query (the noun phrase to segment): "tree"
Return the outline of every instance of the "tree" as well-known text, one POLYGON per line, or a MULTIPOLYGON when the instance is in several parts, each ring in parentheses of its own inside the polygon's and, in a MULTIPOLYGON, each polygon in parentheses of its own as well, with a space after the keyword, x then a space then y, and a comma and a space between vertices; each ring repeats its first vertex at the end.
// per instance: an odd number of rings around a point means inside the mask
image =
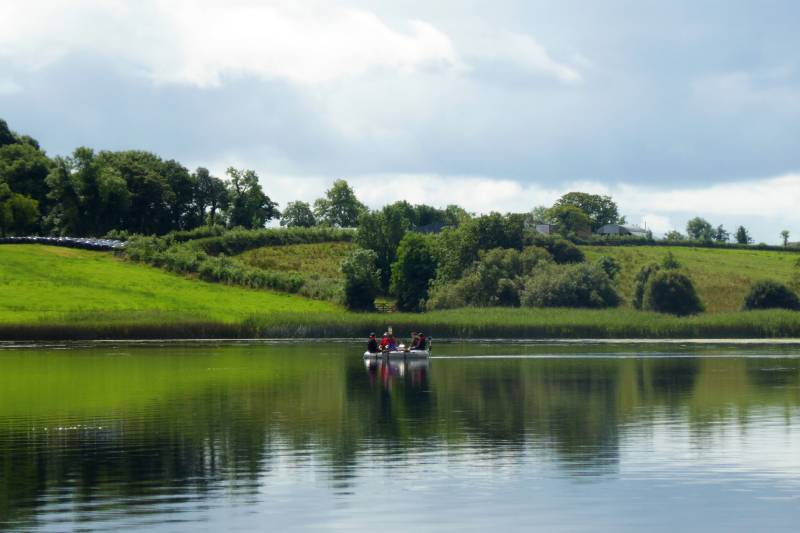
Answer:
POLYGON ((604 270, 599 264, 589 263, 580 263, 564 266, 550 266, 536 271, 532 276, 525 280, 525 288, 522 295, 523 305, 534 307, 569 307, 596 308, 615 307, 619 305, 620 298, 612 281, 604 270))
POLYGON ((18 235, 25 234, 34 229, 39 217, 38 204, 36 201, 29 197, 14 193, 6 183, 0 181, 0 236, 6 236, 7 234, 18 235))
POLYGON ((7 145, 13 144, 17 142, 16 138, 12 131, 10 130, 6 121, 0 118, 0 147, 7 145))
POLYGON ((784 247, 788 246, 789 241, 790 233, 789 231, 785 229, 781 231, 780 235, 783 242, 784 247))
POLYGON ((30 144, 14 143, 0 147, 0 180, 4 181, 13 192, 29 197, 37 201, 43 207, 48 201, 47 196, 48 190, 46 179, 50 171, 51 162, 45 153, 30 144))
POLYGON ((316 220, 313 211, 308 203, 299 201, 289 202, 283 211, 280 223, 281 226, 292 227, 312 227, 316 225, 316 220))
POLYGON ((398 248, 397 255, 397 261, 392 265, 391 282, 391 289, 397 299, 397 308, 402 311, 419 311, 424 308, 425 302, 428 298, 429 284, 436 274, 436 261, 431 249, 429 242, 422 234, 408 232, 403 238, 398 248))
POLYGON ((258 176, 253 170, 237 169, 230 166, 226 172, 230 178, 229 192, 230 196, 229 217, 228 224, 232 227, 240 226, 250 229, 264 227, 267 221, 280 216, 277 206, 263 191, 260 185, 258 176))
POLYGON ((727 243, 730 239, 730 233, 725 229, 723 225, 719 225, 716 229, 713 236, 713 240, 719 243, 727 243))
POLYGON ((357 249, 342 262, 341 270, 345 278, 344 295, 345 305, 349 310, 370 311, 375 309, 374 300, 380 286, 378 269, 376 267, 376 253, 370 250, 357 249))
POLYGON ((404 202, 399 202, 385 206, 382 210, 373 212, 365 211, 360 217, 355 241, 362 247, 376 252, 377 266, 381 273, 381 285, 384 290, 388 290, 390 285, 391 271, 391 266, 397 258, 398 246, 405 235, 412 227, 412 222, 409 217, 409 213, 404 202))
POLYGON ((709 242, 714 238, 715 232, 710 223, 706 220, 700 217, 696 217, 688 221, 686 228, 687 234, 690 239, 709 242))
POLYGON ((737 243, 742 244, 749 244, 753 241, 747 229, 740 225, 737 229, 735 236, 737 243))
POLYGON ((531 210, 530 215, 531 222, 534 224, 549 224, 554 223, 549 213, 550 209, 545 206, 536 206, 531 210))
POLYGON ((666 234, 665 233, 664 240, 669 241, 681 241, 685 240, 685 236, 681 233, 678 231, 674 230, 670 230, 666 234))
POLYGON ((331 189, 327 190, 324 198, 317 199, 314 204, 314 213, 317 219, 320 223, 336 227, 355 227, 361 214, 366 211, 366 206, 359 201, 352 189, 345 180, 340 180, 335 181, 331 189))
POLYGON ((565 236, 569 236, 590 231, 592 228, 592 222, 586 213, 581 209, 572 205, 557 205, 549 211, 549 215, 558 227, 558 232, 565 236))
POLYGON ((593 232, 606 224, 624 223, 622 219, 619 215, 618 207, 610 196, 597 195, 580 192, 569 192, 557 200, 553 207, 557 208, 571 206, 580 209, 589 218, 590 228, 593 232))

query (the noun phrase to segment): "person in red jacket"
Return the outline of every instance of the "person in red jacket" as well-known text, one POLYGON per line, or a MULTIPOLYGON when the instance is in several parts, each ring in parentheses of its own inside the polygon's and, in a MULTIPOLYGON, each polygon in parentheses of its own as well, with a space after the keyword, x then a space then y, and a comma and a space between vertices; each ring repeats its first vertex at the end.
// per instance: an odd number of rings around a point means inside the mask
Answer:
POLYGON ((380 343, 380 350, 383 351, 387 351, 389 348, 389 344, 390 342, 388 333, 385 332, 380 343))

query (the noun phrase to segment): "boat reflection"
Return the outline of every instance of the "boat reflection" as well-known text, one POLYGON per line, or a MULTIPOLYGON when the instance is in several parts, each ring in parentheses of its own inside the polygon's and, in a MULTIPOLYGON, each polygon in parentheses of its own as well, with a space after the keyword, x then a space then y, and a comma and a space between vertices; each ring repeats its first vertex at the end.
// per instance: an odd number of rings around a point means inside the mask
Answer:
POLYGON ((366 358, 364 364, 368 374, 371 386, 375 386, 380 381, 384 389, 390 391, 399 381, 416 389, 426 388, 430 366, 429 358, 411 359, 391 359, 382 357, 366 358))

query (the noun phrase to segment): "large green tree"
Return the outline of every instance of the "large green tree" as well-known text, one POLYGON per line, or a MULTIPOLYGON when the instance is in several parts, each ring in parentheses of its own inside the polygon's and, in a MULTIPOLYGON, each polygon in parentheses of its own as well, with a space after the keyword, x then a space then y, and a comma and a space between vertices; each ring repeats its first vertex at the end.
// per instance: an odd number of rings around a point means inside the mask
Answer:
POLYGON ((6 183, 0 181, 0 236, 15 235, 23 235, 28 233, 35 229, 39 218, 38 203, 30 197, 15 193, 11 189, 6 183))
POLYGON ((549 216, 557 226, 559 233, 565 236, 571 236, 589 232, 592 228, 592 222, 588 215, 581 209, 572 205, 555 205, 549 212, 549 216))
POLYGON ((397 261, 392 265, 391 288, 396 297, 397 308, 402 311, 422 311, 427 300, 430 282, 436 276, 436 260, 432 251, 429 240, 424 236, 417 233, 408 232, 399 244, 397 255, 397 261))
POLYGON ((713 240, 716 234, 715 230, 709 222, 703 218, 699 217, 695 217, 687 222, 686 231, 690 239, 708 242, 713 240))
POLYGON ((254 170, 236 169, 231 167, 226 171, 230 179, 229 191, 230 199, 228 223, 231 227, 241 226, 247 228, 261 228, 271 219, 279 217, 280 213, 277 208, 277 203, 273 202, 263 191, 259 182, 258 176, 254 170))
POLYGON ((610 196, 592 194, 581 192, 570 192, 565 194, 555 202, 553 208, 570 207, 574 207, 580 209, 588 217, 591 231, 595 231, 602 226, 606 224, 624 223, 624 217, 620 217, 617 205, 610 196))
POLYGON ((283 211, 280 222, 281 226, 292 227, 312 227, 316 225, 316 219, 310 205, 306 202, 299 201, 289 202, 283 211))
POLYGON ((740 225, 737 229, 735 236, 736 242, 739 244, 751 244, 753 241, 748 231, 745 227, 740 225))
POLYGON ((366 206, 359 201, 353 190, 345 180, 339 179, 334 182, 332 188, 326 191, 324 198, 317 199, 314 204, 314 213, 319 223, 336 227, 356 227, 361 214, 366 211, 366 206))
POLYGON ((388 205, 379 211, 370 212, 366 211, 360 216, 356 236, 356 242, 363 248, 373 250, 376 254, 376 263, 381 272, 381 285, 384 290, 388 290, 390 282, 391 266, 397 258, 398 246, 405 235, 413 226, 408 205, 402 202, 388 205))

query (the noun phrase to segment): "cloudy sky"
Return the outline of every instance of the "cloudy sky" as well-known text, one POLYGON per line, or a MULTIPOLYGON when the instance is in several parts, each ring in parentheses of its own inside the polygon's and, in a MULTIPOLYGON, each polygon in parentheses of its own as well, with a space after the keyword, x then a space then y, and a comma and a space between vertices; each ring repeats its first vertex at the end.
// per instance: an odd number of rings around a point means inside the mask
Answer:
POLYGON ((455 202, 475 211, 521 211, 550 202, 569 189, 612 194, 631 222, 644 223, 657 232, 684 228, 687 219, 698 214, 717 224, 748 226, 758 241, 775 242, 784 227, 800 240, 800 6, 794 1, 669 0, 665 1, 501 0, 372 1, 138 0, 0 0, 0 115, 16 130, 37 137, 49 154, 66 154, 82 144, 99 149, 148 149, 193 168, 201 164, 220 174, 230 165, 256 169, 269 196, 280 202, 318 197, 334 178, 348 178, 364 201, 374 207, 399 199, 442 205, 455 202))

